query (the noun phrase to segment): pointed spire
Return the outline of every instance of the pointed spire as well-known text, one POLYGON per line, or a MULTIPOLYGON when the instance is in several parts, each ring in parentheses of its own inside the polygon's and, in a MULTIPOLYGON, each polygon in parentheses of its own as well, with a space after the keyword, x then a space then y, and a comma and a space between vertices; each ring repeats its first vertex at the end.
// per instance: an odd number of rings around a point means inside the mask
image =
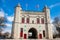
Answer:
POLYGON ((48 6, 46 4, 44 8, 48 8, 48 6))
POLYGON ((19 7, 20 10, 22 10, 20 3, 18 3, 16 7, 19 7))
POLYGON ((45 5, 43 9, 43 11, 46 11, 46 9, 49 9, 47 5, 45 5))
POLYGON ((45 7, 46 8, 48 8, 46 4, 45 7))
POLYGON ((20 7, 20 3, 18 3, 17 7, 20 7))

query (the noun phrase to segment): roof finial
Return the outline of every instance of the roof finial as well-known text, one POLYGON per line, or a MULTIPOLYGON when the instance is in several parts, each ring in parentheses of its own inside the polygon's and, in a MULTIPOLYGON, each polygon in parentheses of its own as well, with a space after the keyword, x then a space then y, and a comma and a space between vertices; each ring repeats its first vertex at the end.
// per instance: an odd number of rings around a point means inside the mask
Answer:
POLYGON ((18 2, 17 7, 19 7, 21 11, 22 9, 20 3, 19 4, 18 2))
POLYGON ((45 4, 45 8, 48 8, 47 4, 46 6, 45 4))
POLYGON ((20 7, 20 3, 19 2, 17 6, 20 7))
POLYGON ((47 5, 45 5, 44 8, 43 12, 44 11, 47 9, 49 9, 47 5))

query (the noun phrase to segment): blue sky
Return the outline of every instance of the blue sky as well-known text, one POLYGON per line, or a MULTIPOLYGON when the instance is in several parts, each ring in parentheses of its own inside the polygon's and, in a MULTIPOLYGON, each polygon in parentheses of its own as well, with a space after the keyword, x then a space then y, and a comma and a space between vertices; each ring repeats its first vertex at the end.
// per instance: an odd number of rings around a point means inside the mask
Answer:
POLYGON ((0 16, 5 16, 7 18, 8 22, 6 23, 7 27, 4 32, 8 31, 9 32, 11 31, 11 27, 12 25, 11 26, 14 16, 14 12, 15 8, 19 2, 22 8, 22 10, 26 10, 26 4, 28 4, 27 9, 28 10, 36 11, 42 11, 45 5, 49 6, 47 7, 50 8, 51 20, 51 21, 55 18, 53 17, 60 16, 60 0, 0 0, 0 16), (39 10, 38 9, 37 7, 36 9, 36 4, 37 6, 39 3, 39 10))

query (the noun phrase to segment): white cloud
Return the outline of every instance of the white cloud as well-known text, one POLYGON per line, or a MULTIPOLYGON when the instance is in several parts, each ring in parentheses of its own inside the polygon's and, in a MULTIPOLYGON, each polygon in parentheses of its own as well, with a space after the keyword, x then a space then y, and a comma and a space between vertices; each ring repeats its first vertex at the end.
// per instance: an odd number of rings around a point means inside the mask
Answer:
POLYGON ((8 23, 6 23, 7 28, 3 30, 3 33, 7 32, 11 33, 12 24, 8 23))
POLYGON ((58 34, 58 30, 57 32, 56 27, 51 23, 55 20, 51 19, 51 22, 50 20, 53 32, 53 34, 58 34))
POLYGON ((50 20, 53 32, 53 34, 58 34, 58 30, 57 32, 56 27, 51 23, 55 20, 51 19, 51 22, 50 20))
MULTIPOLYGON (((1 7, 0 12, 0 17, 6 17, 9 22, 12 22, 14 17, 13 18, 13 14, 12 16, 8 16, 8 14, 4 12, 4 11, 1 7)), ((12 25, 11 23, 6 23, 5 26, 6 24, 7 28, 3 30, 3 33, 7 32, 11 33, 11 29, 12 25), (8 30, 8 28, 9 28, 9 29, 8 30)))
POLYGON ((7 28, 8 27, 12 27, 12 24, 6 23, 7 28))
POLYGON ((55 26, 52 24, 53 32, 53 34, 58 34, 58 31, 57 31, 55 26))
POLYGON ((2 10, 4 9, 0 9, 0 17, 4 17, 4 13, 6 13, 2 10))
POLYGON ((54 20, 52 18, 50 22, 52 23, 54 20))
POLYGON ((11 30, 4 30, 2 33, 8 32, 11 33, 11 30))
POLYGON ((12 16, 7 16, 8 21, 11 22, 13 21, 14 17, 12 16))
POLYGON ((11 33, 12 24, 8 23, 6 23, 7 28, 5 29, 3 29, 2 33, 8 32, 11 33))
POLYGON ((57 4, 52 4, 49 8, 51 9, 56 6, 59 6, 60 4, 60 3, 55 3, 57 4))
POLYGON ((12 16, 8 16, 8 14, 4 12, 4 11, 1 7, 0 12, 0 17, 2 17, 6 16, 7 20, 10 22, 12 22, 14 18, 13 15, 15 14, 12 14, 12 16))

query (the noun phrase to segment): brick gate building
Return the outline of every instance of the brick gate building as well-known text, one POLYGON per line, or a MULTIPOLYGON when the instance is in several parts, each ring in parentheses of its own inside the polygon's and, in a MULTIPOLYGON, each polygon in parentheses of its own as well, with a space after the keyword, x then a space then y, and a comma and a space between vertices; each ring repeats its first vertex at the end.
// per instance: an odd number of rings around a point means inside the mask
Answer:
POLYGON ((44 8, 42 12, 38 11, 31 11, 25 10, 23 11, 20 5, 21 4, 18 4, 15 9, 15 13, 14 18, 12 29, 12 37, 18 39, 16 38, 25 39, 43 39, 47 38, 52 39, 53 38, 52 27, 50 23, 50 10, 46 5, 44 8))

